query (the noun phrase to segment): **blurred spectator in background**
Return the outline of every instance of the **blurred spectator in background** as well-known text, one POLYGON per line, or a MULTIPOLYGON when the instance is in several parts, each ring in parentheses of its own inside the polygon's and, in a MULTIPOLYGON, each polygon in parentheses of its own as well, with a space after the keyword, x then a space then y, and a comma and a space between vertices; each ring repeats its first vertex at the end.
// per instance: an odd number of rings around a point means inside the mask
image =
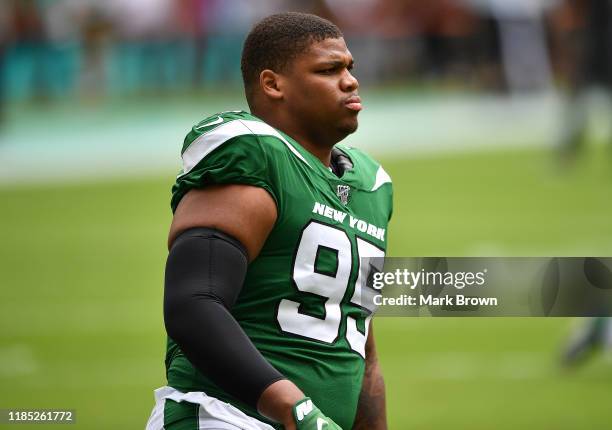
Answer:
POLYGON ((240 68, 240 54, 243 41, 253 22, 278 10, 279 2, 274 0, 267 0, 255 2, 248 0, 218 0, 210 3, 206 16, 207 44, 204 56, 202 76, 204 85, 209 87, 221 83, 238 85, 241 81, 240 68))
POLYGON ((173 60, 173 50, 168 37, 172 30, 173 6, 172 0, 109 0, 106 6, 110 8, 115 34, 117 40, 111 65, 111 87, 122 93, 129 94, 154 92, 161 91, 167 87, 175 71, 176 64, 173 60))
POLYGON ((8 2, 0 2, 0 127, 4 120, 4 108, 6 95, 5 94, 5 84, 6 80, 5 75, 5 58, 6 50, 12 37, 12 19, 10 6, 8 2))
POLYGON ((459 0, 431 0, 427 2, 415 0, 327 0, 332 20, 338 22, 349 42, 354 56, 358 59, 357 75, 362 82, 403 82, 420 78, 457 81, 465 83, 470 80, 468 72, 477 57, 476 42, 478 19, 470 7, 459 0))
POLYGON ((179 80, 190 88, 196 88, 200 86, 201 78, 203 71, 204 58, 207 46, 207 39, 208 31, 207 18, 211 13, 211 8, 214 7, 215 0, 176 0, 174 6, 174 11, 175 19, 174 32, 176 40, 176 49, 181 50, 181 63, 179 80))
MULTIPOLYGON (((563 117, 559 147, 565 161, 572 161, 586 138, 589 122, 589 113, 593 94, 600 94, 604 96, 609 112, 612 95, 612 0, 566 0, 563 5, 552 18, 556 36, 567 49, 566 56, 570 58, 564 62, 568 85, 565 97, 563 117)), ((612 131, 608 130, 610 143, 612 146, 612 131)))
POLYGON ((587 121, 581 95, 592 81, 609 85, 610 32, 610 0, 258 0, 124 0, 7 0, 1 2, 0 55, 5 100, 63 99, 79 91, 88 96, 162 94, 177 93, 223 85, 240 87, 239 50, 246 31, 256 20, 271 13, 292 10, 314 13, 336 22, 343 30, 358 61, 356 71, 360 80, 381 85, 398 83, 416 85, 432 81, 477 90, 505 89, 513 94, 552 89, 553 70, 569 76, 570 90, 568 106, 578 106, 568 110, 563 147, 575 148, 587 121), (548 14, 553 31, 549 33, 544 19, 548 14))
POLYGON ((484 13, 488 13, 496 21, 501 57, 501 63, 507 87, 511 93, 515 93, 538 90, 550 90, 552 85, 552 76, 544 20, 545 12, 557 4, 558 0, 465 0, 484 13))
POLYGON ((87 98, 98 97, 104 94, 107 88, 107 73, 106 66, 108 59, 109 45, 111 41, 112 19, 111 12, 108 2, 95 4, 93 0, 79 1, 79 9, 77 14, 79 29, 81 33, 80 47, 82 55, 77 56, 78 62, 77 69, 80 69, 78 84, 80 92, 87 98))
POLYGON ((580 319, 578 327, 571 336, 564 348, 562 355, 562 364, 567 367, 579 365, 598 351, 612 349, 612 318, 608 317, 593 317, 595 318, 580 319))
MULTIPOLYGON (((80 16, 84 2, 80 0, 39 0, 44 40, 40 45, 43 52, 44 75, 46 89, 49 96, 60 98, 69 95, 76 86, 79 57, 81 51, 80 40, 81 31, 80 16)), ((88 53, 86 45, 83 52, 88 53)))
POLYGON ((46 85, 46 68, 45 60, 46 52, 44 47, 45 37, 41 12, 42 7, 33 0, 14 0, 10 2, 14 34, 14 42, 10 49, 10 62, 5 65, 11 69, 7 72, 11 75, 11 90, 19 95, 26 97, 33 97, 39 100, 45 99, 48 95, 46 85))
POLYGON ((362 83, 371 81, 377 76, 381 76, 384 65, 390 54, 389 50, 393 48, 381 41, 381 29, 385 23, 381 22, 378 6, 381 2, 374 0, 327 0, 326 5, 329 9, 330 16, 326 16, 337 24, 342 30, 356 62, 355 73, 362 83))
MULTIPOLYGON (((466 83, 470 82, 471 65, 475 63, 476 59, 474 55, 476 51, 475 38, 478 21, 474 11, 461 1, 453 0, 434 0, 431 7, 426 7, 422 14, 424 18, 424 32, 428 64, 426 68, 438 78, 454 78, 466 83)), ((420 2, 422 6, 428 3, 420 2)))

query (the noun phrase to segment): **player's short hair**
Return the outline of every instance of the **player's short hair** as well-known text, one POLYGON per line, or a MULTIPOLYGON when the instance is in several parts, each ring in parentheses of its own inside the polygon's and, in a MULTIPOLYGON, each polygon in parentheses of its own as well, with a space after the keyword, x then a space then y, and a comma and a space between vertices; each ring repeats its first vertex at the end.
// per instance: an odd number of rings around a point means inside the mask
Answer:
POLYGON ((312 14, 293 12, 287 12, 272 15, 265 18, 256 24, 249 33, 244 43, 241 61, 241 68, 247 99, 249 103, 254 85, 258 82, 261 71, 268 69, 278 72, 283 72, 294 58, 306 50, 311 44, 329 38, 340 38, 344 36, 335 24, 323 18, 312 14))

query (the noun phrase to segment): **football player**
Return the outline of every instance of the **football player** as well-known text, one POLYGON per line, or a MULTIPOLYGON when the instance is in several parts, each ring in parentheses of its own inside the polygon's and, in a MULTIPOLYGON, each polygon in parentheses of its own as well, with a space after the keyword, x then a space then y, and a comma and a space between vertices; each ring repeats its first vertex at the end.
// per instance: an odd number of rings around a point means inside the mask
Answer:
POLYGON ((608 350, 612 349, 612 318, 608 317, 593 317, 580 322, 580 326, 574 332, 565 346, 562 355, 562 364, 567 367, 577 366, 582 363, 594 353, 600 350, 608 350))
POLYGON ((361 101, 358 82, 352 74, 353 60, 339 29, 327 20, 309 14, 285 13, 270 16, 255 25, 245 41, 241 63, 247 101, 251 112, 230 111, 212 115, 194 126, 185 139, 182 151, 183 169, 173 186, 171 204, 174 216, 169 235, 164 298, 164 317, 168 337, 166 363, 168 385, 156 390, 156 404, 147 425, 147 429, 386 429, 384 384, 377 359, 370 319, 375 308, 364 296, 365 284, 378 259, 363 259, 384 256, 387 243, 387 227, 392 211, 392 181, 379 164, 357 149, 337 143, 357 129, 361 101))

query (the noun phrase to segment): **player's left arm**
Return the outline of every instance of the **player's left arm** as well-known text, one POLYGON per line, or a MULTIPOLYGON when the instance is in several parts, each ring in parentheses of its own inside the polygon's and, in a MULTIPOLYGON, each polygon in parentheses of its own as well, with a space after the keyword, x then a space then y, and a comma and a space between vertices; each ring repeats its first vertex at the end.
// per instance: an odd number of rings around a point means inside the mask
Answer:
POLYGON ((378 360, 374 338, 372 322, 371 320, 369 332, 365 347, 366 357, 365 375, 363 381, 355 420, 353 430, 387 430, 385 391, 384 381, 378 360))

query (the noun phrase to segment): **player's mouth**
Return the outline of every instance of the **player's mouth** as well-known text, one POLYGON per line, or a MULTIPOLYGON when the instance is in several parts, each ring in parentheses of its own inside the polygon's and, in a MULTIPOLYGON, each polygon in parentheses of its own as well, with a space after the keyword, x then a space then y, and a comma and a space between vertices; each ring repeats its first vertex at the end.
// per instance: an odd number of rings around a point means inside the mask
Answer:
POLYGON ((349 109, 354 111, 357 112, 361 111, 363 107, 362 108, 361 100, 359 96, 352 96, 345 100, 345 106, 349 109))

